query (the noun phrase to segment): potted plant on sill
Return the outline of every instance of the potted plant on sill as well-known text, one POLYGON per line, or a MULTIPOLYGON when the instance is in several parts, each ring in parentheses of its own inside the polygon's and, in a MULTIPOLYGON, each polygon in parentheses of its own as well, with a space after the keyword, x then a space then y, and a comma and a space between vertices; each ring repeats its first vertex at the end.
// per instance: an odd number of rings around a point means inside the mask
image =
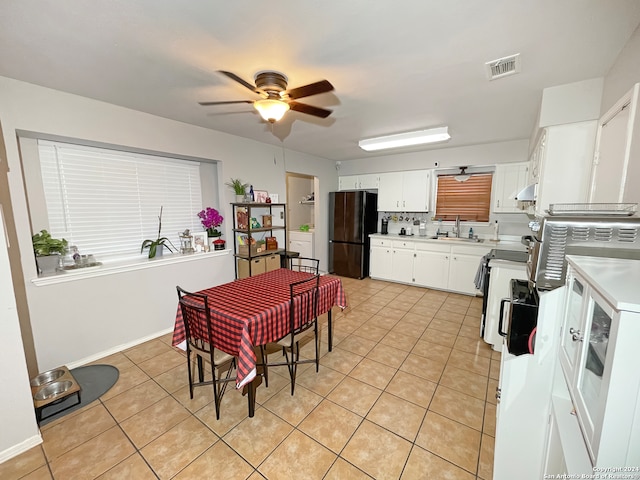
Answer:
POLYGON ((31 237, 39 273, 43 274, 55 272, 60 263, 61 256, 65 253, 68 243, 66 239, 56 239, 51 237, 50 233, 46 230, 42 230, 31 237))
POLYGON ((244 198, 248 184, 244 183, 239 179, 235 179, 231 178, 225 185, 233 189, 236 197, 236 203, 242 203, 246 200, 244 198))
POLYGON ((217 210, 209 207, 208 207, 197 214, 200 219, 203 226, 206 231, 211 249, 215 248, 213 242, 221 236, 222 232, 216 228, 223 223, 223 218, 217 210))
POLYGON ((163 255, 163 250, 165 246, 170 250, 168 251, 174 252, 168 244, 169 244, 175 248, 167 237, 161 237, 162 215, 163 208, 161 205, 159 220, 158 236, 156 240, 144 240, 141 247, 141 254, 145 248, 149 248, 149 252, 148 257, 150 259, 163 255))

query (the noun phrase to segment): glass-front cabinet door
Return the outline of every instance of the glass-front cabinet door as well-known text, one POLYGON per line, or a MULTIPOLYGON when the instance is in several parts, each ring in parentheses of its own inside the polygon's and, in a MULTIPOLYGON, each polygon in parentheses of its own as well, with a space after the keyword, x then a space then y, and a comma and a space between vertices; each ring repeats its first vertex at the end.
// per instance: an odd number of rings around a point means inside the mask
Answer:
MULTIPOLYGON (((609 385, 603 385, 603 376, 607 366, 607 357, 609 340, 614 312, 612 308, 594 292, 589 291, 587 318, 585 327, 580 364, 577 381, 577 401, 576 407, 581 418, 586 437, 592 442, 600 436, 595 431, 601 425, 606 393, 609 385)), ((597 450, 597 445, 590 444, 593 450, 597 450)))
POLYGON ((562 331, 561 344, 561 359, 567 382, 572 382, 575 375, 575 364, 580 351, 584 335, 584 317, 582 312, 585 287, 581 281, 575 277, 571 277, 568 282, 568 286, 566 304, 565 319, 562 331))

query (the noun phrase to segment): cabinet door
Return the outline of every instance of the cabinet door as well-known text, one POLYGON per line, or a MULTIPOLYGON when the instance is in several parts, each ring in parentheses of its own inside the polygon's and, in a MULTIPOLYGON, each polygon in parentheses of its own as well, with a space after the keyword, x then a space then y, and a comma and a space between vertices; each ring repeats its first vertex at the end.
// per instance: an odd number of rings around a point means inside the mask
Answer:
POLYGON ((480 262, 480 257, 465 254, 451 253, 448 289, 455 291, 475 295, 477 292, 474 283, 475 276, 480 262))
POLYGON ((289 250, 291 251, 298 252, 300 257, 313 258, 312 244, 310 240, 290 240, 289 245, 289 250))
POLYGON ((339 190, 351 190, 359 188, 359 179, 357 175, 348 175, 346 176, 339 176, 339 190))
POLYGON ((585 287, 580 280, 574 277, 569 277, 565 311, 565 317, 562 329, 560 344, 560 358, 567 381, 572 383, 575 376, 575 366, 583 337, 582 311, 585 287))
POLYGON ((372 246, 370 250, 370 276, 374 278, 385 279, 391 279, 392 271, 392 263, 393 257, 391 247, 376 246, 372 246))
POLYGON ((609 338, 614 312, 612 308, 590 289, 587 301, 585 330, 582 345, 582 352, 576 385, 576 407, 579 418, 586 434, 593 459, 597 450, 599 439, 596 432, 601 428, 606 390, 603 380, 607 363, 609 338))
POLYGON ((496 166, 494 203, 493 211, 497 213, 519 213, 523 212, 518 208, 518 203, 515 197, 521 190, 527 186, 528 174, 528 163, 518 163, 520 164, 498 165, 496 166))
POLYGON ((406 211, 402 206, 403 172, 392 172, 390 173, 385 173, 380 175, 377 204, 378 211, 406 211))
POLYGON ((401 249, 393 248, 392 272, 391 279, 403 283, 412 283, 413 277, 413 271, 414 251, 407 249, 401 249))
POLYGON ((379 174, 366 174, 364 175, 359 175, 359 188, 364 189, 379 189, 379 174))
POLYGON ((429 211, 429 207, 430 175, 430 171, 412 171, 403 173, 402 202, 402 211, 417 212, 425 212, 429 211))
POLYGON ((433 251, 416 251, 414 262, 414 280, 416 285, 432 288, 441 289, 446 289, 448 285, 449 275, 449 263, 450 255, 449 253, 433 251))

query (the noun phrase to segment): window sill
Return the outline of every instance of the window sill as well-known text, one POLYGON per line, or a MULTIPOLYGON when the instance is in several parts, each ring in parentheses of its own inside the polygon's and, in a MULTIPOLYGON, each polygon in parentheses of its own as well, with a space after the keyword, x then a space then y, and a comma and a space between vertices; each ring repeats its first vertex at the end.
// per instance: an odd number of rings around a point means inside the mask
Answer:
POLYGON ((86 279, 96 277, 157 267, 200 260, 206 258, 226 256, 231 254, 231 250, 226 250, 202 253, 182 254, 174 254, 151 260, 146 258, 138 261, 116 262, 105 264, 96 268, 91 268, 87 271, 75 270, 60 272, 31 279, 32 284, 38 286, 42 286, 86 279))

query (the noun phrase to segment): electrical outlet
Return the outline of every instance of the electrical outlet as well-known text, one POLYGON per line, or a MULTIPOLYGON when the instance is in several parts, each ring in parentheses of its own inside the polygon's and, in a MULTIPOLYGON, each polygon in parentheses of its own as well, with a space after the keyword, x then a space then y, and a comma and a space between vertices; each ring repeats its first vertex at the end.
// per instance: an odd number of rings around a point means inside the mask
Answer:
POLYGON ((284 212, 280 212, 280 219, 284 219, 284 212))

